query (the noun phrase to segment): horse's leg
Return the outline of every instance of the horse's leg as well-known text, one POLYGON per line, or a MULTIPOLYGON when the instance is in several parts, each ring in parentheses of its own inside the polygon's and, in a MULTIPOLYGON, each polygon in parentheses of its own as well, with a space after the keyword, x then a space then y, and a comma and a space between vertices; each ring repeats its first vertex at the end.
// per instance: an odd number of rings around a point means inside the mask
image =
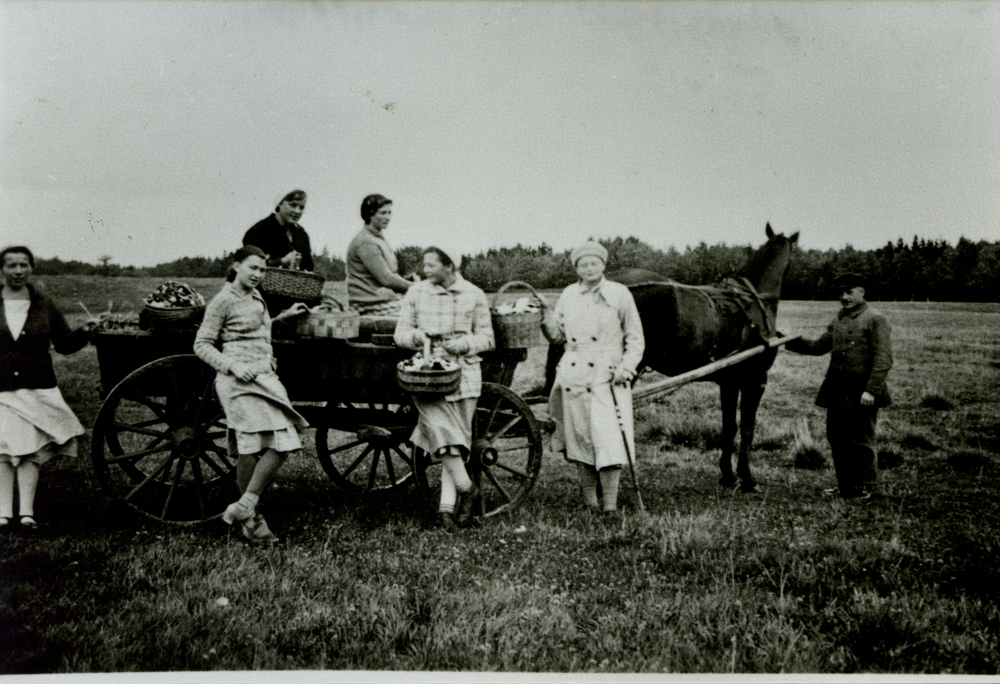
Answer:
POLYGON ((732 456, 734 449, 734 442, 737 430, 737 402, 739 395, 739 387, 735 384, 720 384, 720 391, 722 418, 721 454, 719 464, 721 473, 720 484, 725 487, 732 487, 737 483, 732 468, 732 456))
POLYGON ((750 470, 749 461, 749 456, 754 436, 757 411, 763 395, 766 383, 766 375, 758 382, 748 383, 741 388, 740 413, 740 446, 737 467, 737 473, 742 482, 742 491, 751 492, 755 491, 756 485, 750 470))

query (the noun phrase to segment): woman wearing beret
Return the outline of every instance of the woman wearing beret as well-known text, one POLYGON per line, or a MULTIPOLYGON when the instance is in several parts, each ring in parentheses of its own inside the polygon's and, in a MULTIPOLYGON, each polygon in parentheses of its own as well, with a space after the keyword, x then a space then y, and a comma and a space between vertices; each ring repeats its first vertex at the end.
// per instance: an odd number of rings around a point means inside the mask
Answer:
POLYGON ((36 291, 28 282, 35 264, 33 255, 27 247, 18 246, 5 249, 0 253, 4 283, 0 288, 0 531, 8 530, 14 518, 13 503, 15 484, 18 491, 20 527, 31 531, 39 526, 34 517, 34 502, 41 465, 58 456, 77 456, 76 437, 84 433, 83 427, 63 398, 58 388, 49 349, 51 344, 61 354, 73 353, 87 344, 97 321, 90 320, 80 329, 71 331, 63 315, 48 297, 36 291))
POLYGON ((620 413, 631 453, 635 454, 634 445, 631 386, 644 351, 644 340, 642 326, 633 297, 625 285, 609 281, 603 276, 607 258, 607 249, 595 242, 588 242, 571 252, 571 259, 580 280, 564 289, 552 313, 546 316, 544 330, 550 342, 565 342, 565 352, 557 368, 555 382, 549 400, 550 413, 557 426, 552 439, 552 451, 563 452, 568 461, 576 463, 585 506, 588 511, 614 513, 617 509, 617 499, 621 468, 628 462, 615 405, 620 413), (603 505, 598 501, 597 489, 598 480, 601 486, 603 505))
POLYGON ((392 200, 376 193, 364 198, 360 211, 365 224, 361 231, 353 238, 347 250, 346 261, 348 296, 351 308, 364 315, 375 316, 390 316, 399 314, 401 296, 405 294, 414 283, 398 274, 398 263, 394 253, 383 234, 389 225, 392 213, 392 200))

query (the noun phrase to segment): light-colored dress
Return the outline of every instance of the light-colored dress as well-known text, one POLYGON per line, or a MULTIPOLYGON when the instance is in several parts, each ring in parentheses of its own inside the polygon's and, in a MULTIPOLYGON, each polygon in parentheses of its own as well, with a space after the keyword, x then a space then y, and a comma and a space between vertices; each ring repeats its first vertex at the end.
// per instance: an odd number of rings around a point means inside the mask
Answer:
MULTIPOLYGON (((10 462, 16 469, 22 461, 43 464, 58 456, 76 457, 78 453, 76 437, 84 434, 84 428, 64 399, 58 387, 24 388, 0 392, 0 462, 10 462)), ((16 341, 20 336, 27 321, 31 305, 31 300, 5 299, 2 304, 4 321, 12 339, 16 341)))
POLYGON ((420 416, 411 440, 416 446, 432 454, 444 446, 458 445, 471 448, 472 422, 482 383, 480 353, 494 348, 494 337, 488 301, 483 291, 457 274, 455 282, 447 288, 425 280, 413 285, 404 297, 394 337, 397 346, 416 350, 421 346, 415 339, 415 331, 421 330, 432 339, 432 357, 450 359, 461 367, 461 381, 455 392, 435 401, 425 401, 418 397, 413 397, 420 416), (469 343, 469 351, 461 357, 451 354, 441 346, 443 340, 462 337, 469 343))
POLYGON ((618 367, 634 373, 643 356, 644 340, 641 321, 632 295, 624 285, 603 279, 590 291, 581 283, 571 284, 562 292, 546 331, 549 339, 555 342, 565 340, 565 352, 559 364, 549 403, 550 414, 556 424, 552 440, 552 451, 564 451, 567 460, 593 466, 598 470, 627 464, 627 456, 615 407, 616 400, 631 453, 635 456, 631 387, 611 384, 613 372, 618 367))
POLYGON ((271 319, 261 296, 256 289, 244 293, 235 283, 227 283, 208 305, 194 344, 194 352, 217 371, 215 386, 230 429, 235 433, 235 447, 240 454, 254 454, 270 447, 281 453, 301 449, 301 443, 296 428, 305 429, 309 424, 292 406, 285 389, 278 378, 271 343, 271 319), (231 368, 236 361, 246 363, 258 374, 253 381, 245 382, 232 375, 231 368), (222 341, 222 352, 215 347, 215 340, 222 341))

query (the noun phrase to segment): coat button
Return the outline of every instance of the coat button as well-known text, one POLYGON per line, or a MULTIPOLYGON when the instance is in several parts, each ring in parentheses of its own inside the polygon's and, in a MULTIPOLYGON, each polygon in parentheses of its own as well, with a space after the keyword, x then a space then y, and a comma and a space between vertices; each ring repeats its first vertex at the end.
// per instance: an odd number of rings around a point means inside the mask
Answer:
POLYGON ((591 388, 588 387, 586 391, 589 393, 591 392, 591 388))
POLYGON ((594 363, 592 362, 588 363, 589 367, 594 367, 594 363))
POLYGON ((571 366, 574 366, 575 368, 575 362, 571 362, 571 366))
POLYGON ((575 343, 577 341, 576 338, 572 338, 571 341, 575 343))
POLYGON ((592 337, 592 341, 595 341, 596 342, 598 338, 596 337, 592 337))
POLYGON ((13 375, 16 376, 20 375, 18 371, 14 371, 13 375))

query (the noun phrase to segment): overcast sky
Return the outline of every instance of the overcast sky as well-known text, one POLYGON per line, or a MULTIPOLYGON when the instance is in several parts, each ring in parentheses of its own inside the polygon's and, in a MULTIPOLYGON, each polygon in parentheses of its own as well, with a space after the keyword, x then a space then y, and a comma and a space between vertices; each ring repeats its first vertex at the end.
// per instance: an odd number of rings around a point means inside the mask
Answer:
POLYGON ((184 256, 219 255, 238 246, 247 227, 270 213, 279 197, 297 187, 310 193, 302 222, 315 244, 341 256, 362 224, 358 211, 362 197, 376 191, 394 199, 394 217, 386 237, 394 246, 435 244, 467 253, 518 243, 567 249, 588 237, 636 236, 659 248, 700 243, 761 244, 766 221, 781 233, 800 231, 803 248, 874 248, 901 237, 1000 240, 1000 2, 580 2, 109 2, 0 0, 0 243, 27 243, 40 255, 94 261, 104 253, 120 264, 151 265, 184 256))

